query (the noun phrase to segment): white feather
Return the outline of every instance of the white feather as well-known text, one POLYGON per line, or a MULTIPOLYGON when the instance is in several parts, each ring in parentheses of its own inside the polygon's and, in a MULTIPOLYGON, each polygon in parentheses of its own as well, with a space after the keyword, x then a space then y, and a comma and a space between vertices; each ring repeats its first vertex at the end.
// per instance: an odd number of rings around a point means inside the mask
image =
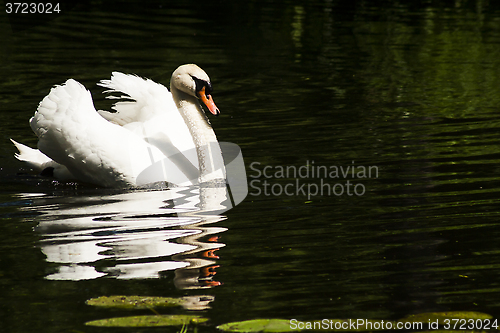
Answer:
POLYGON ((74 179, 76 178, 70 173, 66 167, 55 162, 37 149, 34 149, 17 142, 11 139, 11 141, 16 147, 19 150, 19 154, 15 154, 15 156, 18 160, 26 162, 29 166, 31 168, 40 173, 41 172, 48 168, 52 168, 54 177, 64 181, 74 179))

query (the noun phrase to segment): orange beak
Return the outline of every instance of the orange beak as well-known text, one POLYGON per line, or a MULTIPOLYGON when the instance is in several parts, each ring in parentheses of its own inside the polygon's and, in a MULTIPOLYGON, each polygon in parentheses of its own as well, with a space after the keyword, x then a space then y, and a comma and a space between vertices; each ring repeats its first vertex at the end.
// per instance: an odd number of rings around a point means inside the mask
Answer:
POLYGON ((213 115, 218 116, 220 113, 219 109, 218 109, 213 100, 211 95, 210 94, 206 95, 205 92, 206 87, 203 87, 198 93, 199 96, 201 100, 213 115))

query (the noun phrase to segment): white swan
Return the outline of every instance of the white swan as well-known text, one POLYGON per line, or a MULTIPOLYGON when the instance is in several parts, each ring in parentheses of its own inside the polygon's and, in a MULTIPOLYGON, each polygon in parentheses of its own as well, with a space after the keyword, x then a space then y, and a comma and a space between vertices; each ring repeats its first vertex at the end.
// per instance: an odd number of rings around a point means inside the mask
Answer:
POLYGON ((218 115, 219 111, 212 99, 210 78, 202 69, 193 64, 181 65, 172 75, 170 87, 171 92, 163 85, 132 75, 114 72, 110 80, 102 80, 99 85, 110 89, 106 93, 119 93, 123 95, 106 97, 121 99, 112 108, 117 112, 95 111, 90 92, 82 85, 71 78, 62 85, 55 86, 41 102, 30 122, 31 127, 39 139, 37 150, 11 140, 19 150, 17 158, 28 163, 30 167, 43 174, 50 174, 61 180, 77 180, 107 187, 137 186, 160 181, 165 181, 182 186, 225 179, 225 169, 219 144, 200 103, 204 104, 212 114, 218 115))

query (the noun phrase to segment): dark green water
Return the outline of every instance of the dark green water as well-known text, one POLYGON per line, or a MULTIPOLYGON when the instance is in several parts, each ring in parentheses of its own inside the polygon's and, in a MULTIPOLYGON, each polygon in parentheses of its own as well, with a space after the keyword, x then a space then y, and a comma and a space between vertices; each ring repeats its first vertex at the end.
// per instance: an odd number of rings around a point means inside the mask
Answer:
MULTIPOLYGON (((148 311, 101 310, 84 304, 90 298, 109 295, 204 296, 213 299, 208 309, 196 311, 178 307, 161 311, 174 314, 199 313, 211 320, 198 331, 215 331, 215 325, 231 321, 264 318, 312 320, 343 318, 398 319, 408 314, 436 311, 482 311, 500 317, 499 183, 500 139, 500 5, 491 1, 410 2, 330 1, 286 2, 154 2, 146 4, 108 1, 82 3, 36 25, 1 15, 0 88, 0 324, 8 332, 134 332, 138 329, 109 329, 84 326, 85 322, 105 318, 152 313, 148 311), (211 225, 188 227, 191 221, 157 215, 162 199, 71 184, 62 184, 17 173, 24 167, 14 159, 9 137, 35 147, 36 140, 27 122, 51 87, 73 77, 92 90, 97 108, 109 108, 95 83, 116 71, 134 73, 167 84, 171 73, 179 64, 193 62, 201 66, 210 75, 221 116, 211 121, 219 140, 238 144, 242 148, 250 185, 248 198, 211 225), (172 254, 166 244, 185 245, 194 233, 203 244, 219 244, 209 266, 217 273, 210 279, 194 283, 198 288, 184 288, 178 284, 183 271, 161 266, 174 262, 189 262, 190 254, 172 254), (279 167, 294 169, 307 166, 377 166, 378 177, 279 177, 279 167), (299 185, 321 186, 321 180, 329 184, 362 184, 364 195, 304 195, 299 185), (130 278, 120 264, 160 265, 153 276, 130 278), (50 279, 63 267, 87 269, 95 275, 73 274, 71 278, 50 279), (152 246, 124 243, 146 239, 152 246), (288 195, 277 191, 290 184, 288 195), (269 178, 259 175, 267 167, 269 178)), ((141 332, 177 332, 180 328, 144 328, 141 332)), ((205 259, 199 252, 193 258, 205 259)))

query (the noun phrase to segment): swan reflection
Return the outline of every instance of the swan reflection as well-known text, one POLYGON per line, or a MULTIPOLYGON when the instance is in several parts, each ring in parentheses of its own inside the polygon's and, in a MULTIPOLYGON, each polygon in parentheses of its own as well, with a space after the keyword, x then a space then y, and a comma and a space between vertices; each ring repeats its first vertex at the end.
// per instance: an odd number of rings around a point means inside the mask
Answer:
POLYGON ((227 229, 210 225, 226 218, 220 215, 214 215, 214 212, 223 211, 227 204, 227 189, 223 186, 204 186, 153 190, 137 190, 127 193, 65 197, 57 197, 26 195, 32 201, 32 205, 24 209, 43 214, 37 217, 38 225, 34 228, 40 236, 40 249, 46 256, 46 261, 55 264, 52 271, 46 275, 46 279, 55 280, 84 280, 104 277, 122 279, 136 279, 159 278, 161 272, 175 270, 174 282, 177 288, 184 289, 210 288, 221 283, 214 281, 217 258, 215 251, 226 245, 218 241, 218 235, 227 229))

